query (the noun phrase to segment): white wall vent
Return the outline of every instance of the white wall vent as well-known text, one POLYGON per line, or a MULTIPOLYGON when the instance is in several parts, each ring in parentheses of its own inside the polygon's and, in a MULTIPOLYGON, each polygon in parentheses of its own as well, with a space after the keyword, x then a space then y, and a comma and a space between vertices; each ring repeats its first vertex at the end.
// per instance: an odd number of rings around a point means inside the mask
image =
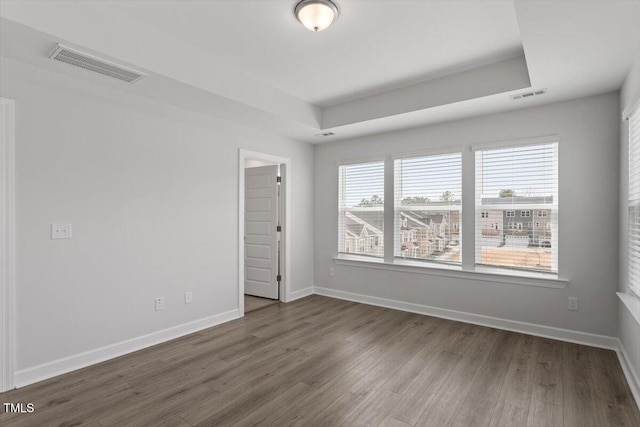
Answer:
POLYGON ((541 89, 533 91, 509 96, 513 100, 515 100, 529 98, 536 96, 542 95, 547 93, 547 89, 541 89))
POLYGON ((49 58, 107 76, 129 83, 134 83, 146 75, 138 71, 97 57, 62 45, 58 44, 55 50, 49 56, 49 58))

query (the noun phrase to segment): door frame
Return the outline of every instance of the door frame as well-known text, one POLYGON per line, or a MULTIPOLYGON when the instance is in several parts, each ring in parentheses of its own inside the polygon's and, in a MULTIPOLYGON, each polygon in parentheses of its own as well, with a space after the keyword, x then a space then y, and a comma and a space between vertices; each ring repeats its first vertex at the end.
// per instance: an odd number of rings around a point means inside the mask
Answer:
POLYGON ((2 260, 0 267, 0 295, 2 299, 0 306, 0 353, 2 357, 2 363, 0 375, 0 391, 12 390, 15 386, 14 376, 15 343, 14 299, 15 293, 15 101, 0 97, 0 106, 2 126, 2 133, 0 137, 0 153, 2 154, 0 164, 1 211, 0 222, 0 249, 2 260))
POLYGON ((250 159, 280 164, 281 181, 280 194, 284 208, 281 213, 282 232, 281 236, 280 263, 282 278, 279 289, 280 301, 287 303, 290 299, 291 255, 290 232, 290 221, 291 215, 290 190, 291 162, 290 158, 264 153, 239 148, 238 205, 238 280, 238 311, 240 317, 244 316, 244 283, 245 279, 244 275, 245 265, 244 259, 245 209, 245 161, 250 159))

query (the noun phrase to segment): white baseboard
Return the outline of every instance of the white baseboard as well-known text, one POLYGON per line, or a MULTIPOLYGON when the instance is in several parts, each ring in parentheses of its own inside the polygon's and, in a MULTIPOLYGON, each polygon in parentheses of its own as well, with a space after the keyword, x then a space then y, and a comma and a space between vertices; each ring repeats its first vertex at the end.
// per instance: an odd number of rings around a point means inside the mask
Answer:
POLYGON ((239 318, 239 311, 235 309, 230 311, 169 328, 131 339, 53 361, 15 372, 15 387, 21 387, 95 364, 173 339, 192 333, 229 321, 239 318))
POLYGON ((618 338, 547 326, 487 316, 412 303, 370 296, 322 287, 314 287, 314 293, 320 295, 372 305, 395 309, 468 323, 548 338, 612 350, 616 351, 619 361, 636 403, 640 409, 640 378, 635 371, 621 342, 618 338))
MULTIPOLYGON (((640 380, 629 360, 624 348, 618 338, 528 323, 423 305, 347 292, 323 287, 310 287, 290 293, 290 302, 314 294, 437 317, 538 336, 613 350, 617 352, 620 363, 638 406, 640 407, 640 380)), ((103 347, 49 362, 15 372, 15 387, 21 387, 95 364, 226 322, 239 318, 239 313, 236 309, 230 311, 103 347)))
POLYGON ((287 302, 291 302, 296 300, 313 294, 314 293, 314 289, 313 287, 309 287, 307 288, 290 292, 289 299, 287 302))
POLYGON ((325 296, 410 312, 489 327, 569 342, 614 350, 618 350, 618 338, 612 337, 529 323, 453 310, 418 304, 370 296, 322 287, 314 287, 314 293, 325 296))
POLYGON ((640 379, 629 359, 622 342, 618 339, 618 348, 617 353, 619 361, 623 371, 636 402, 639 409, 640 407, 640 379))

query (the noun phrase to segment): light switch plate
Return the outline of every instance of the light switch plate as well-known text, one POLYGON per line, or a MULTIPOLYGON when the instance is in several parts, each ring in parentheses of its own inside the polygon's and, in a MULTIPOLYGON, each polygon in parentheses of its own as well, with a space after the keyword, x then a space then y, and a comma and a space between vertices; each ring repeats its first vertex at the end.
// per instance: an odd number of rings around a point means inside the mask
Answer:
POLYGON ((72 224, 67 224, 55 223, 51 225, 51 239, 72 239, 72 224))

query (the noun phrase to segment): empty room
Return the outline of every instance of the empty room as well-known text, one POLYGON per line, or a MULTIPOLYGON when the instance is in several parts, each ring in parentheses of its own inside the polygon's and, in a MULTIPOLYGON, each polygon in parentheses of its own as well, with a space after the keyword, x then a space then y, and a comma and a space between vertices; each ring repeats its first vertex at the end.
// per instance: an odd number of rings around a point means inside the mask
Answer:
POLYGON ((404 427, 431 426, 595 427, 640 425, 640 0, 0 0, 0 404, 0 426, 341 426, 404 427))

